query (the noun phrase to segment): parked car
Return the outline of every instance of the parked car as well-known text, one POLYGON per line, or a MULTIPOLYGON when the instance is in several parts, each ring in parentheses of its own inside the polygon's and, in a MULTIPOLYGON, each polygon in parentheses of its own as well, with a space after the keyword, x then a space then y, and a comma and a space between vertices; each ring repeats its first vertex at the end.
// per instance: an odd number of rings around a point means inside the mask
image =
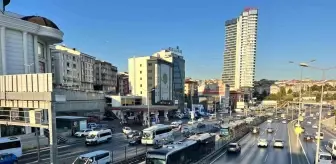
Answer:
POLYGON ((91 133, 92 129, 82 129, 84 130, 77 131, 74 135, 77 137, 84 137, 88 135, 90 131, 91 133))
POLYGON ((133 131, 132 130, 130 127, 123 127, 122 132, 125 134, 127 134, 133 131))

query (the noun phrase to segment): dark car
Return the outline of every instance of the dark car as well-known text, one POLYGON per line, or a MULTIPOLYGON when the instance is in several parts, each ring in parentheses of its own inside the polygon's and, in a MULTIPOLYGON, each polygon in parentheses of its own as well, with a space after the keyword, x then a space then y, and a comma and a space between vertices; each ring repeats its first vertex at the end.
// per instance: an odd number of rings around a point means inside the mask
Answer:
POLYGON ((141 136, 135 136, 129 141, 129 145, 132 146, 138 145, 141 144, 141 136))
POLYGON ((206 125, 203 123, 198 123, 197 126, 197 128, 204 128, 206 125))
POLYGON ((126 137, 128 138, 132 138, 136 136, 142 136, 142 132, 137 130, 133 130, 133 131, 127 134, 126 137))
POLYGON ((13 154, 9 154, 5 153, 6 154, 0 154, 0 164, 18 164, 18 160, 17 156, 13 154))
POLYGON ((311 142, 314 140, 314 136, 313 135, 305 134, 303 138, 304 138, 304 141, 311 142))

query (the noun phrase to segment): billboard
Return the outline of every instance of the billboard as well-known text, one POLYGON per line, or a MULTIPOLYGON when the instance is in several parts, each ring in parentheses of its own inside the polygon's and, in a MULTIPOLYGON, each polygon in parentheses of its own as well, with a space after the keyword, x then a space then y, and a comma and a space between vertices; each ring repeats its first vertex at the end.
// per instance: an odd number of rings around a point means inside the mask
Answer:
POLYGON ((156 87, 155 94, 155 103, 159 102, 163 100, 172 100, 171 91, 172 93, 172 87, 171 89, 172 77, 171 66, 166 64, 158 64, 157 68, 157 74, 158 78, 157 82, 158 82, 156 87))

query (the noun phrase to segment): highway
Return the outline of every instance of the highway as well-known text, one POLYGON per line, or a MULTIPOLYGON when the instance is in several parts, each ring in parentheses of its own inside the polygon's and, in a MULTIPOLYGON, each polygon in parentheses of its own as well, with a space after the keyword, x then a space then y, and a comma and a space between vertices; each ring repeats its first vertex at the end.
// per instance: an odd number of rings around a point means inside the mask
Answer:
MULTIPOLYGON (((120 134, 115 134, 111 142, 104 144, 97 145, 93 146, 85 146, 84 143, 69 145, 60 146, 58 149, 58 155, 59 163, 66 164, 71 163, 75 160, 77 156, 94 151, 99 150, 107 150, 113 152, 113 161, 118 161, 123 160, 132 156, 146 152, 147 149, 151 149, 151 146, 140 145, 136 146, 129 146, 128 141, 124 135, 119 133, 120 134)), ((39 164, 46 163, 50 163, 49 160, 50 155, 49 153, 49 149, 43 149, 41 152, 41 162, 37 162, 37 155, 36 151, 25 152, 20 159, 20 163, 33 164, 37 163, 39 164)), ((196 133, 205 131, 209 129, 211 125, 208 125, 204 128, 200 128, 196 130, 196 133)), ((183 136, 177 136, 174 140, 181 140, 183 136)))
MULTIPOLYGON (((310 164, 313 164, 315 159, 316 149, 316 143, 315 139, 313 142, 307 142, 303 140, 303 136, 301 136, 300 139, 302 146, 305 151, 310 164)), ((305 127, 306 133, 311 134, 315 136, 315 131, 316 133, 318 129, 316 129, 312 128, 312 125, 317 124, 318 120, 318 117, 315 118, 317 119, 310 118, 312 117, 307 117, 301 125, 304 127, 305 127), (309 120, 311 123, 312 124, 308 124, 309 120)), ((322 128, 322 132, 324 132, 324 138, 325 139, 321 140, 320 147, 320 151, 322 151, 326 152, 325 146, 330 139, 336 139, 336 135, 330 132, 323 129, 322 128)), ((324 112, 323 111, 322 116, 326 116, 328 112, 324 112)), ((333 161, 334 164, 336 164, 336 161, 333 161)))
POLYGON ((275 121, 271 123, 266 122, 260 125, 260 135, 254 135, 250 133, 248 134, 239 141, 242 147, 240 154, 229 154, 225 151, 210 162, 210 164, 224 164, 222 163, 231 164, 237 164, 235 163, 243 164, 247 164, 256 163, 260 164, 264 163, 277 164, 285 164, 290 163, 291 159, 289 151, 289 146, 287 124, 284 124, 279 121, 275 121), (285 147, 282 149, 273 148, 272 144, 274 139, 282 139, 285 143, 285 147), (263 138, 269 140, 269 146, 266 148, 260 148, 256 145, 259 138, 263 138), (268 127, 272 127, 275 131, 272 133, 267 133, 266 130, 268 127))

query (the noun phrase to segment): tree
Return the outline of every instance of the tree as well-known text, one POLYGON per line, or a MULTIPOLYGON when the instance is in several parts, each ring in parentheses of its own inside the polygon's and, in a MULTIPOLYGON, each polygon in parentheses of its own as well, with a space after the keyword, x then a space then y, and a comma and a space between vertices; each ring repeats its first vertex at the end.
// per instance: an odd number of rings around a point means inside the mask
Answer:
POLYGON ((282 97, 286 95, 286 91, 285 87, 281 86, 283 87, 280 87, 280 89, 279 96, 282 97))
POLYGON ((294 92, 292 95, 295 97, 299 97, 299 93, 298 92, 294 92))
POLYGON ((279 99, 279 95, 277 94, 271 94, 264 99, 269 100, 278 100, 279 99))
POLYGON ((292 89, 288 89, 287 94, 292 94, 293 93, 292 89))
POLYGON ((264 98, 268 96, 268 92, 267 94, 266 90, 264 90, 261 96, 264 98))

